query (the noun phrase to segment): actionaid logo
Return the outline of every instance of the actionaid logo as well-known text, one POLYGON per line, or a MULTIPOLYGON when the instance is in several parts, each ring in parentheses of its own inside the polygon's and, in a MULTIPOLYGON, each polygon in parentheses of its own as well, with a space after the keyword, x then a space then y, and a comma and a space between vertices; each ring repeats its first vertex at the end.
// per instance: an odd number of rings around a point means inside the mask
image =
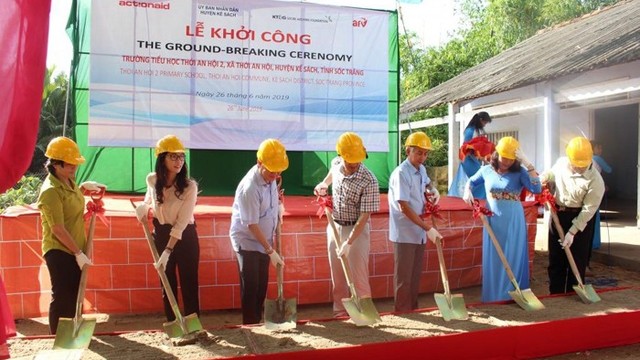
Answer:
POLYGON ((368 21, 367 20, 365 17, 363 17, 359 19, 354 19, 352 23, 353 27, 362 27, 362 28, 366 27, 368 21))
POLYGON ((170 2, 166 1, 156 1, 158 2, 150 1, 146 2, 140 1, 131 1, 119 0, 119 6, 145 8, 170 10, 170 2))

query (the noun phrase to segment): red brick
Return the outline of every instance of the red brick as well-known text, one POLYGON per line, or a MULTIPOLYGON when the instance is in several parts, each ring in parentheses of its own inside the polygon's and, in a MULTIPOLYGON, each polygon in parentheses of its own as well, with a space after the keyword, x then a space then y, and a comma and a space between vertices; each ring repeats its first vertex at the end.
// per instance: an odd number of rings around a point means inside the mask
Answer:
POLYGON ((127 250, 129 255, 128 262, 130 264, 147 264, 153 262, 153 258, 148 243, 146 239, 132 239, 127 242, 127 250))
MULTIPOLYGON (((297 238, 296 234, 282 234, 281 237, 280 251, 279 254, 285 258, 290 257, 298 257, 298 249, 297 238)), ((276 239, 273 240, 276 241, 276 239)))
POLYGON ((225 286, 208 286, 200 288, 200 302, 201 310, 217 310, 230 309, 234 308, 234 287, 229 285, 225 286))
POLYGON ((128 251, 128 240, 124 239, 109 239, 107 240, 98 240, 93 243, 93 249, 92 260, 94 264, 128 264, 129 260, 128 251))
POLYGON ((370 270, 373 264, 373 269, 369 274, 377 276, 384 275, 393 274, 394 270, 394 259, 393 254, 387 254, 377 254, 373 255, 373 261, 370 260, 370 270))
MULTIPOLYGON (((286 265, 284 268, 284 276, 287 281, 292 281, 296 280, 298 281, 312 279, 314 276, 314 263, 312 257, 306 257, 302 258, 291 258, 286 260, 286 265)), ((275 271, 273 271, 273 272, 275 276, 275 271)))
POLYGON ((326 234, 326 232, 328 224, 326 217, 324 216, 320 218, 316 216, 312 216, 310 219, 311 223, 311 232, 319 233, 323 233, 326 234))
POLYGON ((146 287, 150 289, 160 289, 162 285, 161 286, 161 281, 157 270, 154 266, 153 264, 149 264, 147 265, 146 266, 146 283, 147 283, 146 287))
POLYGON ((474 249, 466 249, 462 250, 459 250, 450 256, 452 260, 451 264, 447 263, 447 268, 454 269, 463 269, 468 267, 473 261, 475 252, 474 249))
POLYGON ((453 285, 455 286, 451 288, 462 288, 479 285, 481 284, 482 274, 482 270, 481 266, 477 266, 472 268, 466 269, 460 273, 460 277, 458 283, 453 285))
POLYGON ((22 305, 23 303, 23 295, 21 294, 14 294, 12 295, 7 295, 7 301, 11 312, 14 318, 15 319, 19 319, 24 318, 24 314, 22 305))
POLYGON ((215 263, 217 276, 217 281, 216 285, 240 284, 239 283, 238 264, 236 260, 230 261, 218 261, 215 263))
POLYGON ((317 257, 313 258, 314 264, 314 271, 313 280, 331 280, 331 272, 329 264, 328 257, 326 256, 324 257, 317 257))
POLYGON ((215 262, 206 262, 201 261, 199 264, 199 287, 208 286, 212 286, 216 284, 217 273, 216 271, 215 262))
POLYGON ((388 288, 389 282, 388 280, 390 276, 388 274, 383 276, 370 276, 369 280, 371 288, 373 298, 377 298, 393 296, 393 289, 388 288))
POLYGON ((213 228, 213 236, 229 236, 229 232, 231 221, 230 215, 228 218, 224 218, 216 217, 213 219, 214 223, 213 228))
POLYGON ((215 236, 217 237, 210 238, 204 241, 202 240, 200 241, 201 251, 202 253, 203 246, 207 253, 207 257, 201 257, 202 259, 209 260, 235 260, 236 258, 235 253, 232 247, 230 239, 228 236, 215 236))
MULTIPOLYGON (((328 303, 332 301, 331 298, 331 282, 323 281, 303 281, 299 283, 298 305, 307 304, 328 303)), ((327 314, 328 318, 332 314, 327 314)))
MULTIPOLYGON (((93 240, 102 239, 109 239, 111 236, 111 224, 113 217, 110 217, 108 226, 103 223, 99 218, 96 218, 94 229, 93 240)), ((85 223, 85 233, 89 236, 89 228, 90 222, 88 219, 85 223)))
POLYGON ((21 267, 39 266, 45 262, 45 261, 41 254, 41 246, 42 242, 38 240, 32 241, 21 241, 21 267))
POLYGON ((387 231, 372 231, 370 238, 370 254, 393 252, 393 247, 389 239, 387 231))
POLYGON ((1 238, 3 241, 18 240, 35 240, 39 239, 38 233, 38 229, 41 225, 39 220, 39 216, 33 215, 24 215, 17 217, 0 217, 1 225, 0 232, 1 238))
POLYGON ((312 232, 312 229, 310 217, 292 217, 287 219, 283 223, 282 230, 283 234, 300 233, 307 233, 312 232))
MULTIPOLYGON (((196 230, 199 238, 206 237, 215 236, 215 228, 214 223, 215 221, 213 217, 206 216, 202 216, 197 218, 196 225, 196 230)), ((227 235, 228 233, 228 227, 227 229, 227 235)))
POLYGON ((94 265, 89 268, 88 273, 87 288, 94 289, 113 289, 113 275, 111 270, 113 266, 107 265, 94 265))
POLYGON ((20 317, 14 313, 14 318, 27 318, 44 316, 48 315, 49 305, 51 300, 51 296, 49 292, 43 292, 41 293, 29 293, 22 296, 23 307, 22 316, 20 317))
POLYGON ((297 256, 301 256, 305 257, 310 256, 327 256, 327 238, 325 233, 305 233, 303 234, 297 234, 296 238, 297 248, 297 256))
POLYGON ((146 287, 146 265, 112 265, 112 289, 129 289, 142 288, 146 287))
POLYGON ((374 230, 379 230, 388 231, 389 229, 389 221, 388 214, 384 214, 382 215, 376 214, 371 217, 371 229, 374 230))
POLYGON ((442 290, 442 282, 440 273, 439 272, 432 272, 424 273, 421 277, 420 284, 420 288, 419 292, 421 293, 436 292, 442 290))
POLYGON ((162 292, 160 288, 155 289, 134 289, 130 291, 131 297, 131 311, 136 312, 163 312, 164 310, 162 298, 162 292))
POLYGON ((40 267, 32 266, 34 267, 8 268, 4 268, 4 278, 3 278, 7 294, 22 293, 37 291, 40 291, 39 275, 40 271, 40 267))
MULTIPOLYGON (((25 249, 26 246, 22 245, 21 242, 15 241, 0 241, 0 264, 2 268, 21 267, 21 251, 25 249)), ((38 248, 38 254, 41 254, 40 248, 38 248)), ((31 250, 28 251, 31 252, 31 250)))
MULTIPOLYGON (((133 237, 135 238, 144 236, 144 234, 142 226, 135 217, 110 217, 111 227, 111 239, 127 239, 133 237)), ((149 231, 153 231, 152 226, 149 231)))
MULTIPOLYGON (((131 299, 130 294, 130 290, 110 290, 104 291, 96 291, 96 309, 103 313, 129 313, 132 309, 130 305, 131 299)), ((149 297, 148 300, 152 300, 149 297)))

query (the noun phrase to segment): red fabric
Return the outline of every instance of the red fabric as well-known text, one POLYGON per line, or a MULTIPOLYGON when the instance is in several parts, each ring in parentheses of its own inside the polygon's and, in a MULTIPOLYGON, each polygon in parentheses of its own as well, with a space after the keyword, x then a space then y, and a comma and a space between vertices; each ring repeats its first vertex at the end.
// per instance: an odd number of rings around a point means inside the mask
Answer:
POLYGON ((467 154, 468 150, 473 150, 476 157, 483 158, 492 154, 495 149, 495 145, 491 142, 490 142, 486 136, 477 136, 469 141, 462 144, 459 151, 459 159, 463 160, 467 154))
POLYGON ((2 1, 0 8, 0 68, 0 98, 2 102, 0 109, 0 169, 0 194, 12 187, 28 169, 36 143, 46 65, 47 43, 51 0, 36 1, 30 0, 2 1))
POLYGON ((526 359, 543 357, 615 346, 634 344, 640 342, 640 333, 637 329, 637 324, 640 320, 640 310, 584 317, 475 331, 471 332, 368 344, 310 351, 296 351, 252 356, 253 358, 286 360, 304 358, 308 360, 317 359, 392 359, 396 358, 407 359, 429 358, 436 359, 526 359))
POLYGON ((4 285, 1 277, 0 280, 0 359, 4 359, 9 358, 9 351, 6 342, 7 338, 12 337, 16 335, 16 329, 14 320, 11 312, 9 306, 4 285))

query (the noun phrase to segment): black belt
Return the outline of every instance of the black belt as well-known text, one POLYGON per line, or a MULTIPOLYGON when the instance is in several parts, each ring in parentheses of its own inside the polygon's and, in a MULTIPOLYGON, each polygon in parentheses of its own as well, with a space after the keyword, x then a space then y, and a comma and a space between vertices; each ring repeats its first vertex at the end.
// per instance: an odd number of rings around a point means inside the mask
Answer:
POLYGON ((336 223, 342 226, 352 226, 356 224, 357 220, 355 221, 350 221, 334 220, 336 223))
POLYGON ((568 207, 560 205, 556 203, 556 208, 557 208, 559 212, 566 212, 577 213, 582 211, 582 210, 581 206, 580 208, 568 207))

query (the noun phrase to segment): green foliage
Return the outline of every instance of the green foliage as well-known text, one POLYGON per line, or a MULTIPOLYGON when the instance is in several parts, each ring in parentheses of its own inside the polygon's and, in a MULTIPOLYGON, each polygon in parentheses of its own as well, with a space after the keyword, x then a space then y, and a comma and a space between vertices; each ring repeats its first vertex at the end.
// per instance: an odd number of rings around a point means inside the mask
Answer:
POLYGON ((0 213, 10 206, 32 204, 37 200, 42 182, 40 178, 33 176, 23 176, 15 186, 4 193, 0 195, 0 213))
POLYGON ((55 67, 47 69, 45 76, 43 94, 39 124, 38 136, 35 150, 28 172, 29 174, 40 173, 46 159, 44 155, 48 144, 54 137, 65 135, 69 137, 73 132, 75 122, 73 116, 71 98, 68 107, 67 122, 65 130, 64 121, 68 81, 67 76, 63 73, 59 74, 54 78, 52 78, 55 67))

